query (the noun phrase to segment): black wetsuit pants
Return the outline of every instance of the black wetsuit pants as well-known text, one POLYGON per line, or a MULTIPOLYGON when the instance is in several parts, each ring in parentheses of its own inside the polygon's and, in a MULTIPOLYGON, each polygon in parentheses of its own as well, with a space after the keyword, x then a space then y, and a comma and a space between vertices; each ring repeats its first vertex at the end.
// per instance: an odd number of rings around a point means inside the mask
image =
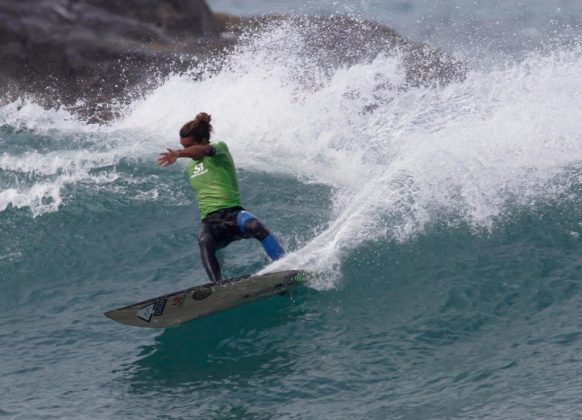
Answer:
POLYGON ((226 246, 232 242, 238 240, 245 238, 254 238, 262 241, 270 235, 269 230, 256 218, 247 218, 242 222, 243 226, 239 226, 239 223, 242 219, 238 217, 240 212, 245 210, 241 207, 234 207, 215 211, 210 213, 203 219, 198 238, 203 266, 212 282, 221 282, 221 273, 220 266, 216 257, 216 251, 226 246))

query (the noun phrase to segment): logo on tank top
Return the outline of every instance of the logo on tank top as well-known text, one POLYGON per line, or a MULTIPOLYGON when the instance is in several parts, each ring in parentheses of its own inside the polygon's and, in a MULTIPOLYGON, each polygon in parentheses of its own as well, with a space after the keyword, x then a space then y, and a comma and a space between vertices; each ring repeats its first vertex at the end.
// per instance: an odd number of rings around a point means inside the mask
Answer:
POLYGON ((207 172, 209 170, 208 169, 204 167, 204 163, 202 161, 194 166, 191 177, 192 178, 199 176, 207 172))

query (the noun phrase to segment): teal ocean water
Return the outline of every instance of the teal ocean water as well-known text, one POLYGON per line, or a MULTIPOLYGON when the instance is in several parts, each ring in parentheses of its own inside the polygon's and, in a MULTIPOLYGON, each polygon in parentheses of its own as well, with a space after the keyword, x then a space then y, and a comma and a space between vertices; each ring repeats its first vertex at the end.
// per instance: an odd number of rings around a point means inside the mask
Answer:
MULTIPOLYGON (((221 71, 194 70, 201 78, 174 76, 121 111, 118 120, 92 125, 62 109, 44 109, 25 97, 0 109, 0 417, 20 419, 44 418, 399 419, 577 418, 582 411, 582 141, 581 99, 582 55, 575 36, 565 29, 560 43, 524 51, 500 60, 472 55, 466 80, 435 88, 405 86, 401 56, 388 54, 348 67, 320 70, 301 49, 302 41, 291 24, 273 28, 237 49, 221 71), (128 327, 109 320, 102 313, 116 307, 205 282, 196 242, 199 223, 195 200, 184 176, 184 162, 165 169, 155 165, 157 155, 167 147, 176 147, 179 126, 201 110, 212 113, 216 139, 227 142, 237 163, 244 204, 276 233, 288 251, 286 259, 270 265, 257 242, 240 241, 221 253, 225 275, 302 267, 322 274, 306 287, 173 328, 153 330, 128 327)), ((417 16, 414 8, 397 16, 417 16)))

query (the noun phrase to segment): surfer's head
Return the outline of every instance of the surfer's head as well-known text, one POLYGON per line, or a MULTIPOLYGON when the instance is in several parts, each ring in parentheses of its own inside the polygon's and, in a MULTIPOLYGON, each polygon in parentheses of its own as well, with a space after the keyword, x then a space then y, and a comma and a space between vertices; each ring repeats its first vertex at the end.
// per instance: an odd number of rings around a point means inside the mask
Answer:
POLYGON ((204 112, 199 112, 194 119, 183 125, 179 132, 180 138, 180 143, 185 147, 192 146, 190 145, 204 143, 209 141, 210 139, 212 129, 211 120, 211 115, 204 112))

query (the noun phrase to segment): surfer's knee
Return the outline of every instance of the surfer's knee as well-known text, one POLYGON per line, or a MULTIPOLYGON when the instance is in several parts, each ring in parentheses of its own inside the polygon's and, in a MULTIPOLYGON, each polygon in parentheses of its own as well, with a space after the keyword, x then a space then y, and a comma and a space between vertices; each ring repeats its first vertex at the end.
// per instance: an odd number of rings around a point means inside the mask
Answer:
POLYGON ((209 250, 213 250, 215 247, 215 243, 214 239, 210 233, 203 231, 201 232, 200 232, 197 238, 198 242, 199 245, 201 249, 209 250))
POLYGON ((255 238, 259 240, 263 240, 270 233, 258 219, 254 214, 245 210, 241 210, 237 216, 237 224, 239 229, 241 233, 244 237, 250 237, 255 238))
POLYGON ((279 259, 284 256, 284 251, 277 240, 265 226, 251 213, 247 211, 241 211, 237 217, 237 221, 241 232, 246 237, 250 237, 259 240, 268 256, 273 260, 279 259))
POLYGON ((270 233, 268 229, 256 218, 252 218, 254 219, 249 219, 244 222, 243 227, 243 232, 251 237, 255 238, 261 241, 265 239, 270 233))
POLYGON ((220 266, 216 257, 216 246, 214 238, 209 232, 202 230, 199 234, 197 239, 199 244, 202 263, 207 273, 209 278, 212 282, 217 283, 221 281, 221 273, 220 266))
POLYGON ((258 239, 261 243, 266 253, 272 260, 276 260, 282 258, 284 254, 284 251, 275 237, 258 219, 250 219, 245 224, 245 231, 247 231, 251 237, 258 239))

